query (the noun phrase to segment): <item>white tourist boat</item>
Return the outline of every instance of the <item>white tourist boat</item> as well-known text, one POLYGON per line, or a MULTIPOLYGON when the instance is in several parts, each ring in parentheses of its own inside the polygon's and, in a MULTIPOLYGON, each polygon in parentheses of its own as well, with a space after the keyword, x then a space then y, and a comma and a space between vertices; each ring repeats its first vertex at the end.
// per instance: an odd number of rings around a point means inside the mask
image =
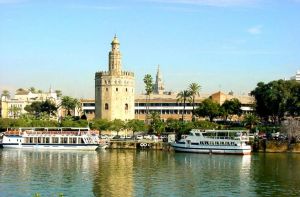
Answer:
POLYGON ((243 155, 251 153, 251 146, 246 144, 249 142, 249 138, 248 131, 242 130, 236 131, 238 130, 209 130, 203 131, 194 129, 190 131, 189 135, 184 136, 181 140, 171 143, 171 145, 175 151, 180 152, 206 153, 221 154, 241 154, 243 155))
POLYGON ((92 133, 88 128, 73 128, 55 127, 53 128, 19 128, 9 129, 4 133, 2 141, 2 145, 4 148, 33 149, 62 149, 85 150, 95 150, 99 147, 102 148, 106 148, 99 143, 99 139, 97 135, 92 133))

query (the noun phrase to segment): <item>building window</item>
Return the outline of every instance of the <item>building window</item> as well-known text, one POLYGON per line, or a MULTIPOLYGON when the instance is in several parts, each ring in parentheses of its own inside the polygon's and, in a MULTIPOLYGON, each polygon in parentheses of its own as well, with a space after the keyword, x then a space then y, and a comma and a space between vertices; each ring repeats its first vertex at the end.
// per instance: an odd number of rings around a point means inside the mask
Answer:
POLYGON ((105 103, 105 110, 108 110, 109 108, 109 107, 108 103, 105 103))
POLYGON ((128 104, 126 102, 125 106, 125 110, 128 110, 128 104))

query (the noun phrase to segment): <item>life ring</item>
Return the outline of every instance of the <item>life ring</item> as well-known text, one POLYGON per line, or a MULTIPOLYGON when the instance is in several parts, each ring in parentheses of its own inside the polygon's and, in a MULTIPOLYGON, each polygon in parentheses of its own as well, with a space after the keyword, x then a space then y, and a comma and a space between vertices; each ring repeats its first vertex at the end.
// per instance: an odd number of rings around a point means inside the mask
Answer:
POLYGON ((148 145, 144 143, 140 143, 140 146, 143 147, 147 146, 148 145))

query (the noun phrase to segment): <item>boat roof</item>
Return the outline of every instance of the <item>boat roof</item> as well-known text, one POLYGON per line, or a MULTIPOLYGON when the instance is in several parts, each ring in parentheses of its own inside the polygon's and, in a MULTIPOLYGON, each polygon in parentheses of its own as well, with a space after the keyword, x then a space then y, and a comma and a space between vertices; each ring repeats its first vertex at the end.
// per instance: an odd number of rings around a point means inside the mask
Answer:
POLYGON ((12 128, 7 128, 7 130, 77 130, 75 131, 82 130, 89 130, 89 127, 10 127, 12 128))
POLYGON ((205 130, 195 129, 190 130, 194 132, 210 133, 230 133, 245 132, 249 132, 249 130, 205 130))

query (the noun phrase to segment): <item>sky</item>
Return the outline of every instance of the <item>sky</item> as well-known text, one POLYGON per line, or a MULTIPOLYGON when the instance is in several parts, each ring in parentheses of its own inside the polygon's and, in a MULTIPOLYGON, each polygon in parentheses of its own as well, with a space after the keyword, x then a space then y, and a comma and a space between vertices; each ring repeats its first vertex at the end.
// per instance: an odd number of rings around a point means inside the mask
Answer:
POLYGON ((136 88, 136 93, 142 93, 144 89, 143 77, 147 74, 151 74, 154 79, 159 64, 166 90, 175 92, 187 89, 188 85, 194 82, 200 84, 202 93, 213 93, 217 91, 227 92, 232 91, 236 94, 246 94, 255 88, 257 83, 261 81, 266 83, 273 80, 288 79, 300 69, 300 0, 100 0, 0 0, 0 91, 9 90, 13 95, 16 89, 33 87, 47 92, 50 87, 55 90, 61 90, 64 95, 80 98, 94 98, 94 80, 95 72, 108 70, 108 53, 111 48, 110 44, 115 34, 119 37, 122 56, 122 70, 135 72, 136 88))

